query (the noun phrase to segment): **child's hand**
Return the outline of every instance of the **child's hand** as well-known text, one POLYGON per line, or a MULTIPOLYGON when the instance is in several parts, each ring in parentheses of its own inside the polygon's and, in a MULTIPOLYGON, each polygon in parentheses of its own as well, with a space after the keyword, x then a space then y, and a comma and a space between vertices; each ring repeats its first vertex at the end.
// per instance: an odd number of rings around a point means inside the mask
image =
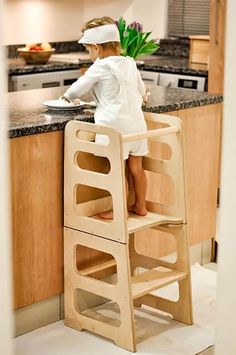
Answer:
POLYGON ((151 94, 150 89, 150 85, 146 86, 146 92, 144 96, 143 97, 143 105, 146 105, 148 101, 149 97, 151 94))
POLYGON ((72 103, 72 101, 68 98, 65 96, 63 95, 59 97, 59 100, 62 100, 68 103, 72 103))

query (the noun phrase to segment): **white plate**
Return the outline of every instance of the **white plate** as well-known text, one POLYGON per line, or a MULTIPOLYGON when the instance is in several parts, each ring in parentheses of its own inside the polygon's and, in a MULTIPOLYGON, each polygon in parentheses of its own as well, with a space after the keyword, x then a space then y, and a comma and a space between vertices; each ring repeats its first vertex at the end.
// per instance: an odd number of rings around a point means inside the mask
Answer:
POLYGON ((56 110, 72 110, 79 109, 85 106, 95 107, 96 105, 96 103, 94 101, 86 102, 80 100, 79 104, 69 103, 66 102, 62 100, 58 99, 59 100, 49 100, 42 102, 41 103, 48 108, 56 110))

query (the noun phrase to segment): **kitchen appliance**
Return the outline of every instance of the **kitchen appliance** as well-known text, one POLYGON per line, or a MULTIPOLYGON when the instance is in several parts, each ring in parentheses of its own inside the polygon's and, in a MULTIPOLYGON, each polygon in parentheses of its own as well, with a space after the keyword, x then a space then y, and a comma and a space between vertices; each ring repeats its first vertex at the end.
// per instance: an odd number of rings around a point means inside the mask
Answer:
POLYGON ((150 85, 158 85, 159 81, 159 73, 150 71, 143 71, 141 70, 140 72, 142 79, 143 80, 145 84, 150 85))
POLYGON ((77 80, 80 75, 81 75, 79 69, 74 70, 69 70, 50 72, 21 75, 16 75, 10 76, 9 81, 9 91, 13 91, 28 90, 34 89, 54 87, 61 86, 70 85, 77 80))
POLYGON ((192 76, 179 74, 165 73, 161 73, 150 71, 140 71, 143 81, 148 85, 158 85, 168 87, 176 88, 195 89, 201 91, 207 90, 206 85, 206 78, 204 77, 196 76, 192 76))
MULTIPOLYGON (((183 74, 169 73, 163 73, 145 70, 140 70, 141 76, 146 85, 157 85, 176 88, 186 88, 195 89, 201 91, 207 90, 207 78, 202 76, 191 76, 183 74)), ((54 54, 51 56, 50 61, 77 63, 81 60, 89 60, 89 56, 87 52, 70 52, 72 53, 54 54)), ((157 58, 157 56, 147 56, 144 60, 152 60, 157 58)), ((140 62, 136 62, 140 64, 144 64, 144 62, 140 62)), ((160 56, 158 58, 160 61, 160 56)))
POLYGON ((159 81, 159 85, 162 86, 176 88, 195 89, 201 91, 207 90, 206 89, 206 79, 205 77, 193 76, 184 75, 168 73, 160 73, 159 81))

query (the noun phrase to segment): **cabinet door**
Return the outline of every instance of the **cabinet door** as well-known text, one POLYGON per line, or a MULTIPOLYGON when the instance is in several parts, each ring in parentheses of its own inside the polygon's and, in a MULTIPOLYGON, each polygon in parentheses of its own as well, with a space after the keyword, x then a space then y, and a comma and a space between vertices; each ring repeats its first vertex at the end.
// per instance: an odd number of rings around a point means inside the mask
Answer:
POLYGON ((225 27, 226 4, 226 0, 211 0, 210 19, 210 44, 209 67, 209 76, 208 91, 212 93, 223 93, 224 71, 224 49, 225 27))
POLYGON ((150 71, 140 71, 140 72, 142 79, 145 83, 145 84, 150 85, 158 85, 159 79, 159 73, 150 71))
POLYGON ((216 228, 217 196, 219 173, 220 138, 221 118, 221 104, 215 104, 194 108, 184 109, 178 111, 178 116, 181 120, 183 124, 185 173, 186 181, 186 196, 187 212, 188 228, 190 244, 197 244, 205 240, 215 238, 216 228))
POLYGON ((63 131, 57 131, 10 139, 11 175, 12 209, 13 258, 15 308, 19 308, 45 299, 59 294, 63 292, 63 131))

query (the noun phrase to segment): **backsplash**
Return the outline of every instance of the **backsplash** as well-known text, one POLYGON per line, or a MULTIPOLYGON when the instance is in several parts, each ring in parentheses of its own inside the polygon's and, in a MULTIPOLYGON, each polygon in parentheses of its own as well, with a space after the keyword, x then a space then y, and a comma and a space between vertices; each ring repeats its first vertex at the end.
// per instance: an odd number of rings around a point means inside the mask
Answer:
MULTIPOLYGON (((59 53, 76 52, 81 52, 85 51, 85 47, 81 44, 80 44, 76 41, 66 41, 64 42, 50 42, 50 43, 54 49, 55 47, 55 53, 59 53)), ((15 45, 9 45, 7 46, 8 52, 8 58, 14 58, 19 57, 19 55, 17 51, 17 48, 26 46, 24 45, 26 44, 19 44, 15 45)))
POLYGON ((190 41, 188 37, 169 37, 171 38, 160 39, 160 47, 158 51, 155 54, 163 56, 179 57, 183 57, 187 58, 189 57, 189 53, 190 41))
MULTIPOLYGON (((189 58, 189 50, 190 42, 188 37, 172 37, 170 38, 160 39, 160 48, 155 54, 162 56, 181 57, 189 58)), ((55 53, 59 53, 76 52, 80 51, 81 52, 85 51, 84 46, 76 41, 67 41, 63 42, 50 42, 53 48, 55 48, 55 53)), ((14 58, 19 56, 17 50, 17 48, 24 46, 26 44, 11 45, 7 46, 8 50, 8 58, 14 58)))

